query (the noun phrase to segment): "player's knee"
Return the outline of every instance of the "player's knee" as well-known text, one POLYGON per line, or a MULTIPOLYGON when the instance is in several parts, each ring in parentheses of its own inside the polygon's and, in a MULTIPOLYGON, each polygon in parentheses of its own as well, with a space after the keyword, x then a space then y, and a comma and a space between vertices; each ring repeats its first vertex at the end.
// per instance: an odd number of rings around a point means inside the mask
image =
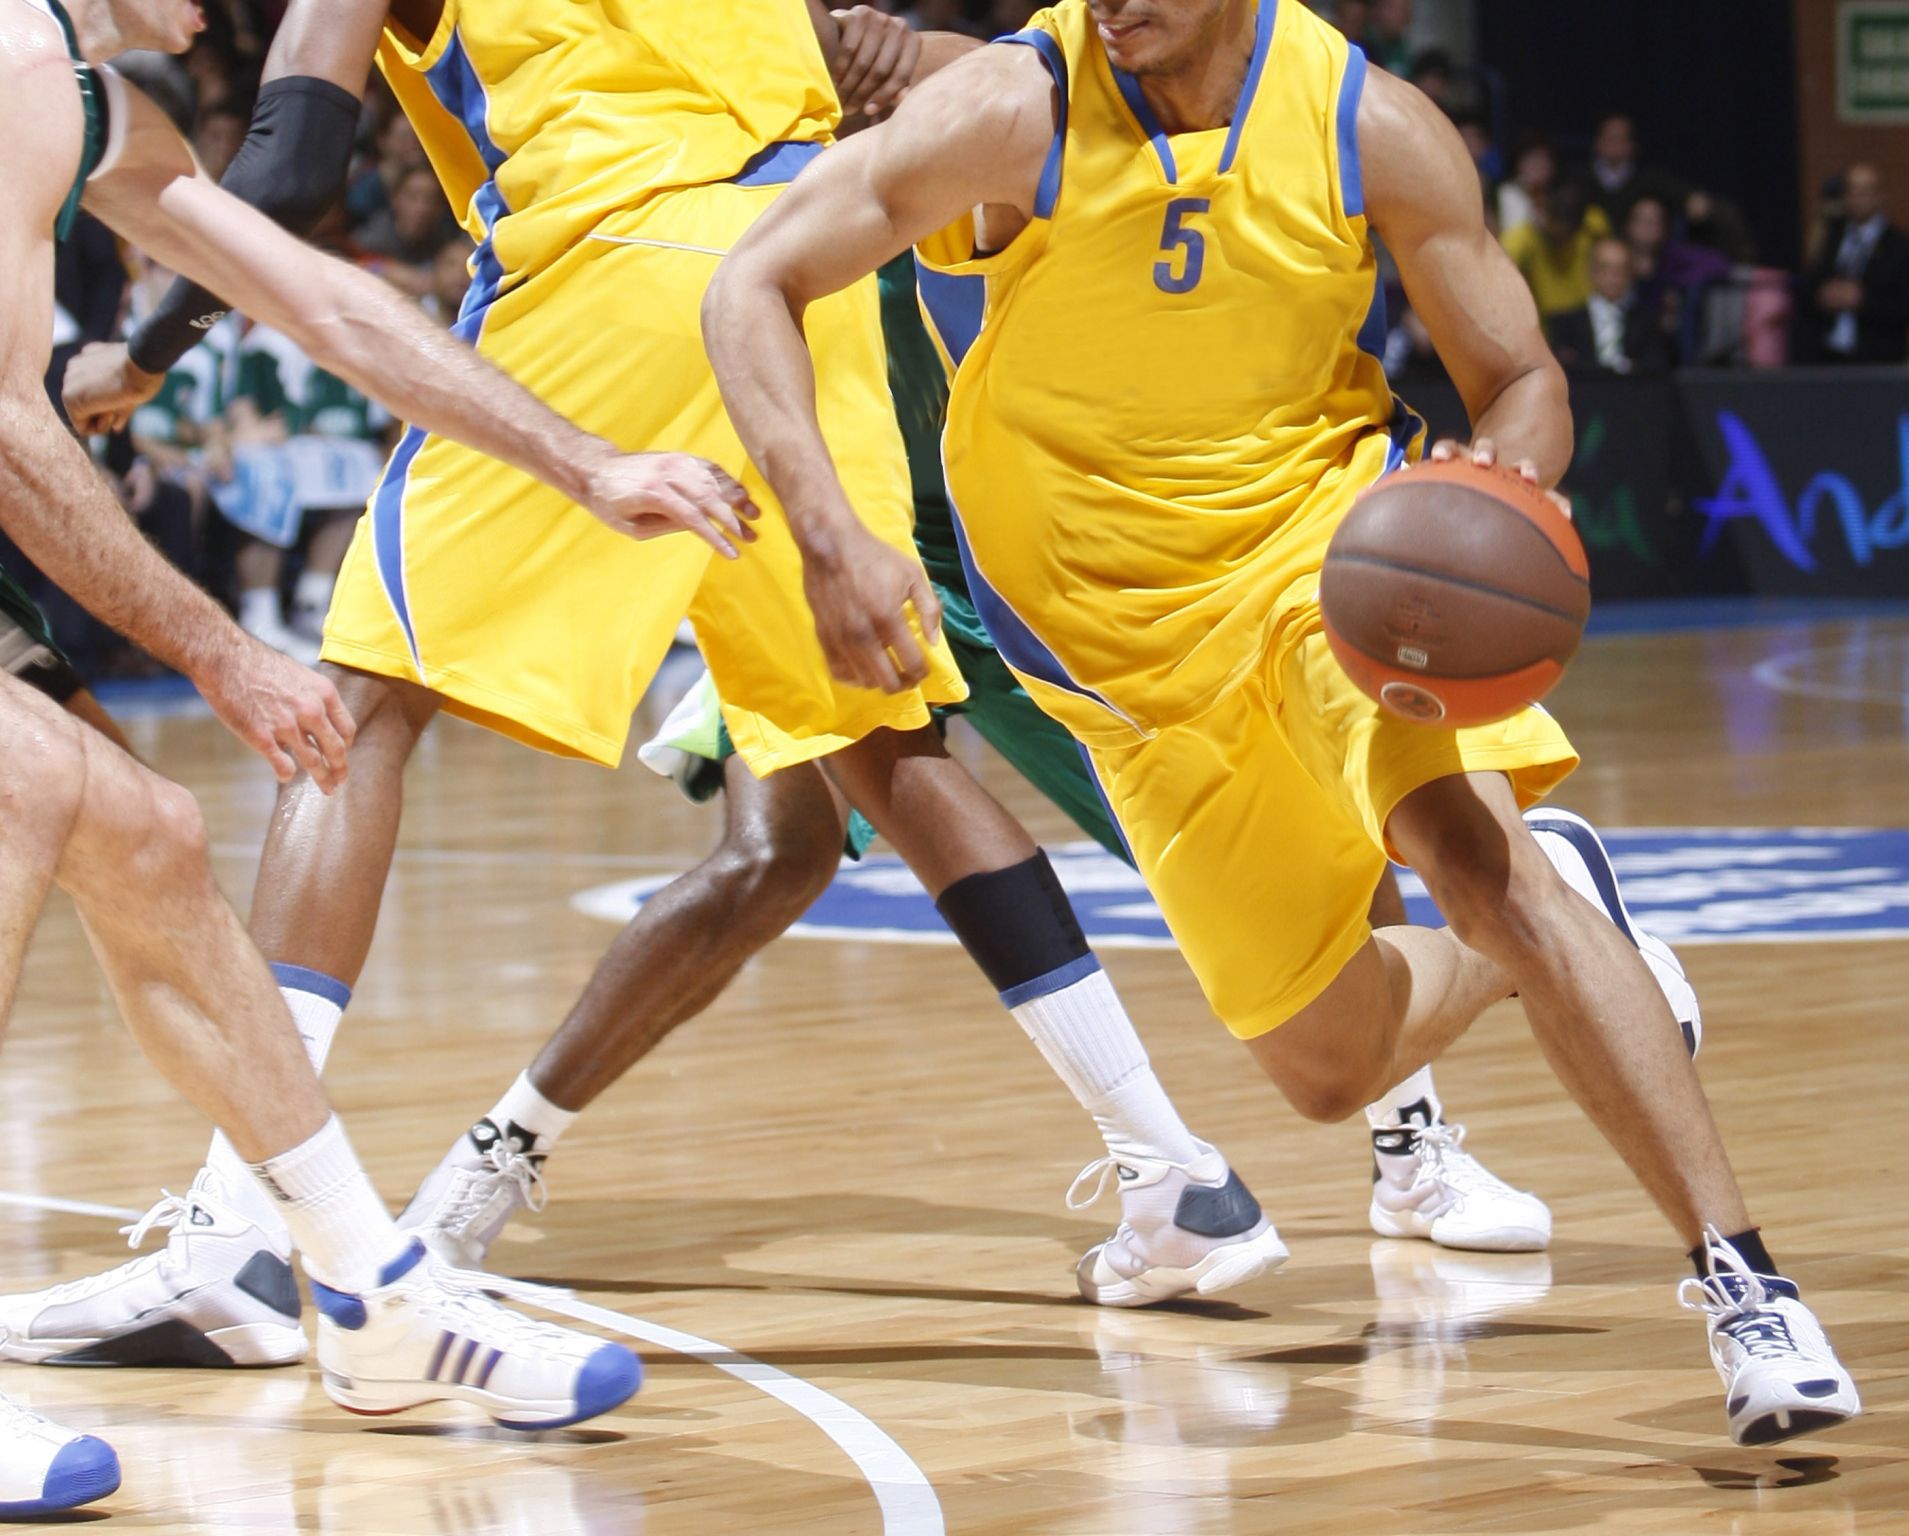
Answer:
POLYGON ((209 887, 211 883, 208 830, 199 804, 190 791, 156 775, 149 775, 147 814, 148 831, 135 857, 143 877, 155 886, 176 894, 190 887, 209 887))
POLYGON ((799 918, 825 889, 839 863, 840 847, 837 825, 831 820, 827 827, 779 827, 725 842, 718 859, 722 877, 735 904, 732 910, 779 930, 799 918))
POLYGON ((1367 1084, 1327 1071, 1313 1071, 1276 1066, 1262 1059, 1261 1065, 1296 1112, 1306 1119, 1320 1123, 1338 1123, 1347 1120, 1364 1108, 1371 1098, 1367 1084))
POLYGON ((10 724, 0 735, 0 828, 9 847, 24 847, 37 842, 51 849, 62 847, 78 816, 86 777, 83 753, 69 730, 60 729, 16 729, 10 724))

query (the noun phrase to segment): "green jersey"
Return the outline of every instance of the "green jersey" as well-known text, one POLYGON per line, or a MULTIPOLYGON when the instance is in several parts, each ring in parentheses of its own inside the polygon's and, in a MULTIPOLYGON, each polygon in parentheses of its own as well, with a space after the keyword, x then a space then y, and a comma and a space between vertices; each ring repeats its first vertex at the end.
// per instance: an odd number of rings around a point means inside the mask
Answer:
POLYGON ((944 622, 951 631, 975 645, 992 645, 971 601, 954 533, 953 518, 942 469, 940 442, 950 392, 945 368, 919 314, 912 254, 903 254, 880 269, 879 280, 889 382, 908 457, 915 508, 915 542, 925 568, 944 599, 944 622))

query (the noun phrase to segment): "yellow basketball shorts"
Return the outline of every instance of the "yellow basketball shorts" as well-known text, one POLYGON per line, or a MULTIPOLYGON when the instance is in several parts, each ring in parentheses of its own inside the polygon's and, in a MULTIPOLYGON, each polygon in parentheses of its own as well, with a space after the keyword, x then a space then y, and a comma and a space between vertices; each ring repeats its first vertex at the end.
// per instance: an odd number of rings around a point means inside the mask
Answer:
MULTIPOLYGON (((966 697, 945 642, 930 649, 931 675, 921 689, 890 696, 832 680, 804 597, 800 559, 785 518, 730 426, 702 346, 698 308, 720 258, 781 190, 724 183, 677 192, 613 217, 559 259, 486 302, 485 251, 459 330, 486 357, 566 417, 629 450, 679 450, 708 458, 738 477, 762 509, 758 540, 730 563, 688 533, 635 543, 527 475, 448 440, 411 429, 398 446, 347 553, 326 627, 323 657, 342 665, 423 684, 443 696, 446 709, 539 748, 615 766, 621 758, 633 711, 687 613, 719 687, 731 737, 758 774, 824 755, 885 726, 906 730, 929 723, 929 706, 966 697)), ((874 278, 809 307, 803 326, 816 363, 820 422, 852 505, 880 539, 914 557, 910 480, 887 382, 874 278)))
POLYGON ((1102 728, 1088 752, 1139 868, 1217 1016, 1239 1038, 1263 1035, 1315 1000, 1369 938, 1368 907, 1386 861, 1384 827, 1394 807, 1414 790, 1441 777, 1479 771, 1504 771, 1523 805, 1535 804, 1576 766, 1576 752, 1551 716, 1534 708, 1493 726, 1458 731, 1433 729, 1393 718, 1351 683, 1330 653, 1313 604, 1289 615, 1260 667, 1204 714, 1145 739, 1109 743, 1102 728))

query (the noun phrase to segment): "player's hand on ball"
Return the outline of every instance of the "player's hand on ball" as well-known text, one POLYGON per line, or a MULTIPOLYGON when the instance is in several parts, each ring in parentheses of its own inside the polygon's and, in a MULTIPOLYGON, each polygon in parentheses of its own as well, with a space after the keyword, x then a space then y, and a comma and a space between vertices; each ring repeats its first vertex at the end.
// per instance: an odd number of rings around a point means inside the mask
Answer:
MULTIPOLYGON (((1498 446, 1491 438, 1480 438, 1469 445, 1453 439, 1443 439, 1436 443, 1428 456, 1429 461, 1436 463, 1452 462, 1468 456, 1475 466, 1488 469, 1498 465, 1498 446)), ((1532 485, 1543 488, 1543 478, 1536 463, 1527 459, 1517 461, 1512 467, 1515 473, 1532 485)), ((1555 489, 1547 489, 1544 494, 1568 519, 1574 514, 1568 498, 1555 489)))
POLYGON ((921 52, 920 36, 907 22, 863 4, 831 12, 839 30, 839 47, 830 67, 846 117, 858 113, 875 121, 894 109, 911 83, 921 52))
POLYGON ((68 364, 62 380, 63 405, 75 427, 84 434, 116 431, 126 425, 137 407, 155 397, 164 381, 164 375, 146 373, 131 362, 126 344, 97 342, 85 346, 68 364))
POLYGON ((921 683, 928 675, 927 659, 908 614, 911 606, 922 633, 931 643, 940 634, 941 608, 920 561, 879 541, 858 524, 823 554, 811 548, 804 551, 804 583, 820 641, 832 672, 842 682, 895 694, 921 683))
POLYGON ((756 541, 757 533, 750 525, 761 514, 743 487, 720 467, 690 454, 661 452, 612 456, 590 473, 583 501, 590 511, 611 528, 641 541, 683 531, 697 535, 729 560, 739 558, 741 545, 756 541))
POLYGON ((281 783, 288 783, 302 767, 323 792, 330 793, 347 779, 347 750, 355 736, 355 722, 329 679, 236 630, 228 653, 193 679, 217 716, 241 741, 265 758, 281 783))

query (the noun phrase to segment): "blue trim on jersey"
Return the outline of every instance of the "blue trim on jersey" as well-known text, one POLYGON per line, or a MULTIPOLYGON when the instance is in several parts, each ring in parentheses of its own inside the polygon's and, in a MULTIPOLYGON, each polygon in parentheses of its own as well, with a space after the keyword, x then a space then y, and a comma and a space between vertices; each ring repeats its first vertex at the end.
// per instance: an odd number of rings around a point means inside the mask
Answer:
POLYGON ((1147 100, 1138 80, 1129 73, 1115 68, 1113 74, 1119 89, 1138 125, 1151 142, 1166 181, 1177 185, 1177 168, 1168 136, 1147 100))
POLYGON ((1365 210, 1362 168, 1357 131, 1357 114, 1367 73, 1367 58, 1357 45, 1350 45, 1346 69, 1342 79, 1337 111, 1337 134, 1342 206, 1347 218, 1363 217, 1365 210))
POLYGON ((423 77, 442 106, 462 123, 487 169, 494 175, 508 158, 495 142, 487 129, 488 94, 462 45, 459 29, 454 27, 445 51, 423 77))
POLYGON ((1111 802, 1093 761, 1090 751, 1084 744, 1077 741, 1076 745, 1085 766, 1088 777, 1121 845, 1123 860, 1138 873, 1137 860, 1133 853, 1129 839, 1111 802))
POLYGON ((332 976, 312 969, 285 963, 272 963, 270 968, 277 986, 282 990, 296 990, 317 996, 342 1010, 348 1006, 351 996, 351 987, 332 976))
POLYGON ((1045 219, 1052 217, 1061 186, 1062 163, 1069 102, 1068 71, 1064 54, 1057 40, 1050 33, 1038 28, 1030 28, 997 40, 1032 47, 1041 58, 1057 88, 1059 107, 1053 140, 1043 166, 1033 209, 1034 217, 1045 219))
POLYGON ((748 160, 740 172, 728 179, 733 184, 749 187, 788 184, 805 167, 822 152, 824 145, 813 141, 780 141, 769 145, 748 160))
POLYGON ((1034 632, 990 584, 977 565, 960 514, 950 493, 948 504, 953 531, 975 609, 998 653, 1014 670, 1042 682, 1097 702, 1124 720, 1128 718, 1104 698, 1073 679, 1053 651, 1034 632))
POLYGON ((1277 0, 1261 0, 1256 20, 1256 33, 1254 49, 1239 99, 1236 105, 1218 169, 1223 174, 1230 170, 1236 157, 1248 115, 1257 91, 1272 44, 1277 14, 1277 0))
POLYGON ((984 321, 986 300, 986 278, 980 274, 953 274, 936 271, 916 257, 917 290, 935 330, 954 365, 958 368, 980 334, 984 321))
MULTIPOLYGON (((488 132, 488 93, 471 64, 455 27, 443 55, 424 76, 438 102, 462 123, 474 147, 491 175, 471 200, 486 234, 472 258, 472 279, 451 332, 468 345, 476 346, 491 304, 497 299, 507 274, 495 250, 495 228, 511 212, 496 183, 495 174, 508 158, 488 132)), ((403 503, 411 467, 428 434, 414 426, 407 428, 370 502, 373 544, 380 579, 421 679, 424 675, 421 653, 409 607, 404 576, 403 503)))
POLYGON ((1039 977, 1002 991, 999 998, 1003 1006, 1010 1009, 1047 997, 1078 983, 1102 968, 1095 954, 1089 952, 1039 977))
POLYGON ((413 426, 407 428, 370 503, 374 552, 380 580, 421 678, 424 671, 405 591, 403 563, 402 505, 411 466, 427 437, 423 429, 413 426))
POLYGON ((1373 296, 1368 312, 1357 336, 1357 345, 1364 353, 1383 361, 1388 331, 1388 315, 1382 277, 1375 272, 1373 296))

